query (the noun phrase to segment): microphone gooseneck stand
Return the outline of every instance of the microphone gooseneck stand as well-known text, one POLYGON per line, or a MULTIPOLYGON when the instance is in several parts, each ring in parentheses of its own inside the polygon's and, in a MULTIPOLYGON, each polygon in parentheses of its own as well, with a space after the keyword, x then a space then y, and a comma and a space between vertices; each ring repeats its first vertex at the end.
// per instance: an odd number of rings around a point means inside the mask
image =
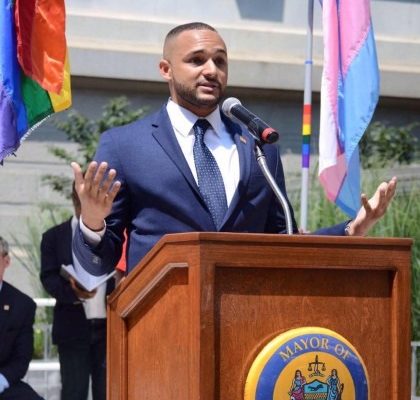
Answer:
POLYGON ((261 147, 261 142, 257 141, 256 140, 255 149, 256 160, 260 167, 266 179, 280 203, 283 209, 285 217, 287 235, 293 235, 291 212, 289 206, 285 197, 279 188, 268 168, 266 161, 265 155, 261 147))

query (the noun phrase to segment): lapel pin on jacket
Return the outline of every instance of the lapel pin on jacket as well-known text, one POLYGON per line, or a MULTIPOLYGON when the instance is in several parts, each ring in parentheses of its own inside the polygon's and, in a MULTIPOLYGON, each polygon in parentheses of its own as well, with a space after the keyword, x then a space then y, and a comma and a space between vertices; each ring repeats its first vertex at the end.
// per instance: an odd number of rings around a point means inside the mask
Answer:
POLYGON ((10 310, 10 306, 7 304, 6 303, 3 307, 3 308, 5 311, 9 311, 10 310))
POLYGON ((245 144, 247 143, 247 139, 243 136, 240 136, 240 141, 245 144))

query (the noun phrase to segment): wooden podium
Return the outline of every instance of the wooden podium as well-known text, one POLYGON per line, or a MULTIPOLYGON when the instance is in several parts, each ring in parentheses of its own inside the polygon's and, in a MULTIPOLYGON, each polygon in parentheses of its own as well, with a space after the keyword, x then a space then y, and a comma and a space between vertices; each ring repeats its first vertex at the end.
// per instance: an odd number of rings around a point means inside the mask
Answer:
POLYGON ((109 400, 243 400, 245 381, 251 364, 266 343, 281 333, 294 328, 309 326, 320 326, 337 332, 351 342, 364 360, 369 377, 370 399, 410 399, 410 239, 357 238, 298 235, 294 236, 222 233, 188 233, 165 236, 130 274, 110 297, 108 303, 108 368, 107 391, 109 400))

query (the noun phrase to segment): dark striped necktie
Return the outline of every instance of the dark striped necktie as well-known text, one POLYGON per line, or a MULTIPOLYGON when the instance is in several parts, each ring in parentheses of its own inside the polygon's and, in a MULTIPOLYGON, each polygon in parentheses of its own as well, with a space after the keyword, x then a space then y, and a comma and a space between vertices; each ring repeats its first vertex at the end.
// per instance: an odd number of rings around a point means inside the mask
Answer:
POLYGON ((214 157, 204 142, 204 134, 211 124, 205 119, 198 119, 193 127, 195 135, 195 141, 193 149, 194 160, 197 172, 199 189, 210 212, 215 225, 219 229, 222 223, 227 210, 227 203, 225 190, 222 176, 216 161, 214 157))

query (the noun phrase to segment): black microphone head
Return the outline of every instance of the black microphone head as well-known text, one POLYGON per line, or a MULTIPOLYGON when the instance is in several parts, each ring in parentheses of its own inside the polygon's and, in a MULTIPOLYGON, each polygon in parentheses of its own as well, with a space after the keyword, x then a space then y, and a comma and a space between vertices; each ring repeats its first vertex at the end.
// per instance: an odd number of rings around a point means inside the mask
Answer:
POLYGON ((237 98, 231 97, 225 100, 222 105, 222 110, 225 115, 231 118, 234 116, 231 113, 231 108, 236 105, 242 105, 240 101, 237 98))

